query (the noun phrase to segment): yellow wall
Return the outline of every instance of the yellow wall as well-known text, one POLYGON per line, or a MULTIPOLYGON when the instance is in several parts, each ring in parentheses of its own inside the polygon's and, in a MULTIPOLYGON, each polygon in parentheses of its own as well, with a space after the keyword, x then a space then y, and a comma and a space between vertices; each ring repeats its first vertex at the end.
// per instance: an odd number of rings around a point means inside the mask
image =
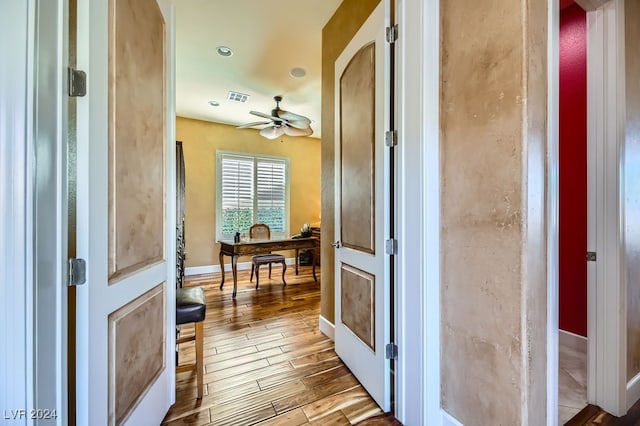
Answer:
POLYGON ((285 136, 281 139, 269 140, 260 136, 255 129, 237 129, 232 126, 178 117, 176 131, 177 139, 183 142, 185 165, 185 197, 186 267, 213 265, 219 264, 218 259, 219 245, 215 243, 216 173, 216 150, 286 157, 290 159, 290 209, 289 228, 291 233, 298 233, 304 222, 318 227, 320 220, 320 155, 321 143, 319 139, 303 137, 292 138, 285 136))
POLYGON ((322 268, 321 283, 321 315, 332 324, 335 320, 334 297, 334 249, 330 244, 335 238, 334 216, 335 212, 334 163, 335 159, 334 146, 335 89, 334 84, 335 62, 344 49, 374 9, 379 4, 380 0, 344 0, 323 29, 322 38, 322 195, 322 210, 323 222, 321 238, 322 242, 321 249, 322 268))

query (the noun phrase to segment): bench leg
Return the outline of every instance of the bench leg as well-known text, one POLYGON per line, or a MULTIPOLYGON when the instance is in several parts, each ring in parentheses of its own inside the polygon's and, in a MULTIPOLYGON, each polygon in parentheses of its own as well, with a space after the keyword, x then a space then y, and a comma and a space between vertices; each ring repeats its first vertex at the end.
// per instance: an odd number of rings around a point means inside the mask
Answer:
POLYGON ((253 263, 252 265, 250 278, 250 282, 252 282, 254 274, 255 266, 253 263))
POLYGON ((269 263, 269 279, 271 279, 272 267, 272 263, 269 263))
POLYGON ((196 361, 197 390, 197 399, 202 399, 203 393, 203 372, 204 368, 203 361, 203 345, 204 341, 203 330, 203 322, 205 321, 195 322, 195 339, 196 361))

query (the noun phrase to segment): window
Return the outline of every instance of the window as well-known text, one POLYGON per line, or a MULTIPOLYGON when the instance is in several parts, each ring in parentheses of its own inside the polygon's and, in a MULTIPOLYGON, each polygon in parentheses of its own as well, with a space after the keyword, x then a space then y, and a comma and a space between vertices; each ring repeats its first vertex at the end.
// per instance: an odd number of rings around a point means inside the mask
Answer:
POLYGON ((249 155, 217 151, 217 185, 216 232, 218 239, 231 239, 236 232, 248 233, 249 227, 255 223, 265 223, 270 227, 272 236, 284 236, 289 234, 289 197, 288 174, 289 160, 285 158, 249 155))

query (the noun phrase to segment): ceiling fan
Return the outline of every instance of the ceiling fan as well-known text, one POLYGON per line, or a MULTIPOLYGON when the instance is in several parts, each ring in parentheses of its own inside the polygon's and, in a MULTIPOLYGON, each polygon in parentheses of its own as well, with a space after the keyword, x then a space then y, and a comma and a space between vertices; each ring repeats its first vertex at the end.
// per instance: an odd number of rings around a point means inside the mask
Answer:
POLYGON ((265 125, 268 125, 258 132, 264 137, 270 139, 274 139, 284 134, 291 136, 308 136, 314 133, 310 126, 311 120, 304 116, 280 109, 279 104, 282 100, 282 96, 273 96, 277 106, 268 114, 256 111, 250 111, 251 114, 261 117, 267 120, 249 123, 237 127, 240 128, 247 128, 265 125))

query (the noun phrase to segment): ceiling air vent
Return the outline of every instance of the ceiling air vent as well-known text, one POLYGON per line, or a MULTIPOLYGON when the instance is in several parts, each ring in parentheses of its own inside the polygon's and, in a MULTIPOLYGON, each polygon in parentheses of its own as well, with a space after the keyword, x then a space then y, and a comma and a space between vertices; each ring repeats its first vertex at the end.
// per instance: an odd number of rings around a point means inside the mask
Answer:
POLYGON ((250 95, 239 93, 240 92, 229 91, 228 94, 227 99, 234 102, 242 103, 246 103, 249 99, 250 95))

